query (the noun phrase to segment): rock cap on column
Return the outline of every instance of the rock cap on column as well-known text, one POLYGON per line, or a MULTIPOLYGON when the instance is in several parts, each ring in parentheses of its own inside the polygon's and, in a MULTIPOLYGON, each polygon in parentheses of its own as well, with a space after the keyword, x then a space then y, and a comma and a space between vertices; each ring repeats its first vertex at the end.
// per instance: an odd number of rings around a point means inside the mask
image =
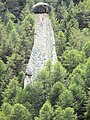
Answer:
POLYGON ((49 13, 51 9, 49 5, 46 3, 40 2, 36 4, 32 7, 32 12, 36 14, 43 13, 49 13))

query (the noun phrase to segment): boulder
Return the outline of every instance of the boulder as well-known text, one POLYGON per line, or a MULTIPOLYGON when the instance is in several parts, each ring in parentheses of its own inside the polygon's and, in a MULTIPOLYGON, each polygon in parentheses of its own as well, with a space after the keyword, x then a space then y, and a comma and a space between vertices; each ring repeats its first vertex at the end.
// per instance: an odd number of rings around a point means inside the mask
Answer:
POLYGON ((36 14, 43 13, 49 13, 51 9, 49 5, 46 3, 40 2, 36 4, 32 7, 32 12, 36 14))

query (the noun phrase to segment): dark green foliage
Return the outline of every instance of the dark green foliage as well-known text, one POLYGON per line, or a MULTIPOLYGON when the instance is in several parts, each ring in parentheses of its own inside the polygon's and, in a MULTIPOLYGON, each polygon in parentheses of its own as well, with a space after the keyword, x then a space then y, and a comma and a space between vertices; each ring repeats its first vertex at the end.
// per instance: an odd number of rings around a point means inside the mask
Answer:
POLYGON ((0 23, 0 56, 2 60, 6 63, 7 59, 6 60, 6 56, 10 56, 12 53, 12 48, 13 50, 12 45, 9 40, 8 37, 4 24, 1 22, 0 23))
POLYGON ((9 33, 14 29, 15 29, 14 23, 10 20, 9 20, 7 24, 6 28, 9 33))
POLYGON ((62 107, 57 107, 57 109, 55 111, 55 115, 53 119, 54 120, 77 120, 77 116, 78 115, 74 114, 74 109, 70 107, 68 107, 64 109, 60 108, 62 107))
POLYGON ((56 41, 56 46, 57 56, 61 56, 62 54, 65 50, 66 43, 66 39, 65 34, 61 31, 58 32, 58 37, 56 41))
POLYGON ((87 98, 86 105, 86 111, 85 115, 87 120, 89 120, 90 118, 90 89, 89 89, 87 98))
POLYGON ((55 101, 56 103, 58 99, 61 94, 65 89, 64 85, 59 81, 55 83, 52 87, 51 91, 50 98, 52 105, 55 105, 55 101))
POLYGON ((21 119, 26 120, 32 120, 31 115, 27 108, 23 106, 24 105, 17 103, 19 104, 14 104, 16 105, 12 106, 8 103, 4 103, 1 108, 2 111, 0 111, 0 120, 23 120, 21 119))
MULTIPOLYGON (((65 69, 64 67, 63 69, 63 67, 59 61, 57 61, 53 64, 51 64, 50 60, 48 60, 45 67, 41 70, 37 77, 37 79, 41 81, 43 85, 44 91, 44 96, 46 99, 50 97, 51 96, 53 96, 51 94, 52 90, 51 90, 54 86, 53 85, 57 82, 58 85, 59 81, 58 83, 59 80, 61 82, 60 85, 63 86, 61 83, 66 83, 65 82, 65 79, 67 75, 67 73, 65 69)), ((57 84, 56 86, 57 88, 57 84)))
POLYGON ((17 94, 17 96, 16 100, 17 98, 16 102, 18 102, 22 104, 31 112, 32 116, 33 117, 37 115, 38 115, 38 113, 45 100, 44 101, 44 97, 43 93, 44 95, 43 87, 42 83, 40 81, 36 81, 33 86, 32 84, 31 86, 31 84, 27 86, 27 87, 17 94))
POLYGON ((13 0, 15 1, 11 0, 6 0, 6 5, 7 7, 10 11, 12 13, 17 17, 19 17, 19 15, 25 3, 25 0, 13 0))
POLYGON ((5 80, 6 76, 5 78, 5 73, 7 73, 6 70, 7 72, 7 67, 1 59, 0 61, 0 106, 2 103, 2 94, 3 90, 6 85, 7 81, 5 80))
POLYGON ((1 108, 2 108, 2 113, 3 111, 5 118, 6 116, 6 119, 10 120, 12 117, 14 113, 13 107, 8 103, 4 103, 1 108))
POLYGON ((73 50, 67 50, 67 51, 63 53, 62 58, 61 58, 63 66, 69 71, 67 72, 72 72, 74 68, 75 69, 80 63, 84 63, 85 61, 85 54, 84 53, 77 50, 71 49, 73 50))
POLYGON ((85 63, 83 66, 82 64, 78 66, 73 70, 72 74, 70 74, 69 79, 70 84, 69 82, 70 86, 69 84, 69 90, 73 93, 74 101, 73 100, 74 104, 74 108, 78 115, 78 119, 84 119, 85 106, 86 94, 86 90, 87 86, 85 84, 85 73, 86 75, 85 71, 86 67, 85 69, 85 63))
POLYGON ((74 104, 73 103, 74 100, 72 92, 66 89, 59 95, 59 96, 58 100, 57 105, 63 107, 61 108, 73 107, 74 104))
POLYGON ((4 97, 3 102, 6 102, 12 104, 10 105, 15 104, 16 97, 18 92, 20 92, 21 88, 19 87, 18 82, 16 78, 12 78, 14 79, 11 79, 9 85, 7 86, 7 90, 6 88, 3 94, 3 99, 4 97))
POLYGON ((0 120, 7 120, 7 119, 4 113, 0 111, 0 120))
POLYGON ((53 66, 52 75, 52 79, 54 82, 54 83, 58 81, 62 82, 63 84, 64 82, 64 81, 67 75, 67 71, 66 70, 59 61, 56 61, 54 65, 53 66))
POLYGON ((90 57, 89 57, 86 64, 86 68, 85 71, 86 69, 85 74, 85 84, 87 89, 90 88, 90 57))
POLYGON ((12 56, 11 57, 7 57, 7 61, 8 59, 7 63, 8 67, 10 67, 14 75, 20 74, 19 73, 19 71, 20 73, 23 67, 22 65, 24 64, 24 61, 21 55, 17 54, 12 54, 12 56))
POLYGON ((86 43, 83 49, 84 53, 85 51, 86 57, 90 57, 90 41, 86 43))
POLYGON ((21 119, 26 120, 32 120, 31 117, 30 112, 25 108, 27 107, 25 107, 21 104, 16 104, 13 106, 14 112, 14 113, 12 117, 12 120, 23 120, 21 119))
POLYGON ((90 0, 85 0, 82 2, 80 2, 78 6, 79 12, 77 16, 78 18, 80 28, 90 28, 89 26, 90 16, 90 0))
POLYGON ((41 109, 40 108, 39 118, 36 117, 35 120, 39 120, 37 119, 44 120, 52 120, 53 116, 53 108, 48 100, 43 104, 43 105, 41 109))

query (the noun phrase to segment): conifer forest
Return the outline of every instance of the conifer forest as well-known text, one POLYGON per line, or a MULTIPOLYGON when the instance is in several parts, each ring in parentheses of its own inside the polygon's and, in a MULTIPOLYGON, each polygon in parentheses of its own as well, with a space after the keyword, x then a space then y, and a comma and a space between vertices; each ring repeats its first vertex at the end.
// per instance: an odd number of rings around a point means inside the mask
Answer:
POLYGON ((0 120, 90 120, 90 0, 0 0, 0 120), (49 59, 45 65, 39 73, 34 83, 27 85, 24 89, 24 83, 26 67, 28 63, 32 49, 34 41, 34 23, 35 17, 33 12, 32 14, 32 6, 39 2, 44 2, 49 4, 51 8, 51 12, 49 14, 52 24, 54 32, 57 57, 58 60, 53 64, 49 59))

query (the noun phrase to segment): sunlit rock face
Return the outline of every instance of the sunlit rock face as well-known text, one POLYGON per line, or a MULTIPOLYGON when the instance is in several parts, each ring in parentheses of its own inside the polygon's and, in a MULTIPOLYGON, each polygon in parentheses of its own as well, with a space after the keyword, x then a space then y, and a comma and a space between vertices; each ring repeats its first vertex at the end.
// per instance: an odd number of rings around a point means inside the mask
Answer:
MULTIPOLYGON (((24 87, 25 87, 29 84, 34 82, 36 77, 37 77, 37 75, 45 64, 48 59, 50 59, 53 63, 55 62, 57 58, 56 54, 55 45, 54 34, 50 19, 49 18, 48 14, 49 10, 48 12, 45 11, 44 13, 43 9, 43 5, 42 7, 40 2, 40 7, 38 2, 38 6, 37 8, 37 3, 35 6, 34 4, 33 11, 35 14, 35 26, 34 39, 34 43, 32 51, 29 62, 28 63, 26 71, 26 77, 24 83, 24 87), (40 11, 40 14, 38 9, 39 8, 41 7, 43 12, 40 11), (36 9, 36 11, 34 10, 36 9), (38 14, 37 12, 38 10, 38 14), (36 8, 35 7, 36 5, 36 8)), ((50 9, 47 10, 51 9, 49 7, 49 6, 47 3, 48 6, 45 7, 50 9)), ((42 3, 44 4, 46 5, 46 3, 42 3)))

